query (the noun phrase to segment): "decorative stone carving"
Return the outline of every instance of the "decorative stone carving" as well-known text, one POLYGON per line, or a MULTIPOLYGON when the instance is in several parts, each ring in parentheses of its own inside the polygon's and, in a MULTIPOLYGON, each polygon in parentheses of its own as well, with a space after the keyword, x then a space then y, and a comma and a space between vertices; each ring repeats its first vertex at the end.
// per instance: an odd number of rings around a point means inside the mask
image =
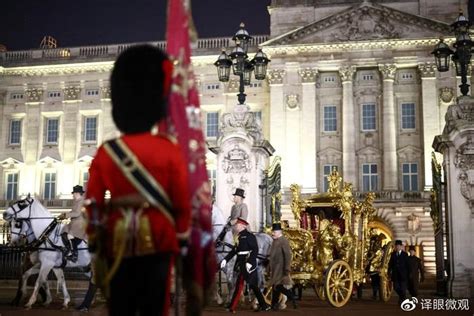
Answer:
POLYGON ((233 149, 229 150, 227 154, 224 157, 223 164, 222 166, 225 173, 246 173, 250 171, 251 167, 249 158, 249 154, 244 150, 240 148, 239 144, 235 144, 233 149))
POLYGON ((42 100, 43 94, 44 93, 43 89, 35 88, 30 88, 25 91, 26 97, 27 95, 27 102, 39 102, 42 100))
POLYGON ((237 133, 246 135, 251 138, 256 142, 260 142, 263 138, 262 127, 254 112, 250 112, 248 106, 244 104, 239 104, 235 106, 233 113, 227 113, 223 114, 219 128, 220 140, 230 134, 237 133))
POLYGON ((269 84, 282 84, 286 72, 282 69, 273 69, 275 70, 270 70, 267 75, 268 80, 269 84))
POLYGON ((64 99, 69 101, 70 100, 78 100, 80 96, 81 90, 82 89, 78 86, 68 86, 64 88, 64 99))
POLYGON ((436 65, 431 63, 422 63, 424 64, 419 64, 418 67, 419 70, 422 78, 424 78, 435 77, 437 69, 436 70, 436 65))
POLYGON ((336 29, 332 37, 340 41, 350 41, 364 39, 364 40, 371 39, 391 38, 391 39, 400 37, 400 25, 395 26, 389 19, 387 14, 383 14, 381 15, 377 12, 367 7, 363 7, 346 15, 346 18, 340 27, 336 29))
POLYGON ((444 87, 439 89, 439 99, 440 103, 443 103, 448 104, 452 102, 454 98, 454 92, 453 88, 448 87, 444 87))
POLYGON ((474 142, 471 136, 468 136, 465 143, 459 147, 459 148, 456 152, 454 163, 457 168, 461 170, 460 174, 458 175, 458 179, 460 182, 460 191, 462 195, 467 201, 472 213, 474 214, 474 142))
POLYGON ((446 124, 442 134, 449 134, 456 126, 460 126, 466 124, 466 123, 473 124, 474 120, 474 100, 469 97, 459 97, 456 102, 451 104, 448 108, 445 117, 446 124))
POLYGON ((228 92, 238 92, 239 90, 239 81, 234 79, 230 79, 227 85, 227 88, 228 92))
POLYGON ((339 72, 342 82, 351 81, 353 80, 353 75, 354 75, 356 71, 356 67, 353 65, 349 66, 342 66, 339 70, 339 72))
POLYGON ((383 76, 384 81, 385 80, 389 79, 394 80, 397 68, 396 67, 394 64, 381 64, 380 66, 379 64, 379 69, 383 76))
POLYGON ((111 91, 110 87, 102 87, 101 90, 102 95, 102 99, 111 99, 111 91))
POLYGON ((312 83, 316 81, 316 79, 318 72, 317 70, 309 68, 304 68, 306 69, 300 69, 298 73, 299 73, 300 76, 303 83, 312 83))
POLYGON ((407 230, 411 235, 415 235, 421 231, 421 225, 419 216, 418 216, 413 213, 407 217, 407 230))
POLYGON ((287 108, 290 110, 295 110, 299 108, 299 95, 295 94, 288 94, 290 95, 286 95, 286 100, 287 108))

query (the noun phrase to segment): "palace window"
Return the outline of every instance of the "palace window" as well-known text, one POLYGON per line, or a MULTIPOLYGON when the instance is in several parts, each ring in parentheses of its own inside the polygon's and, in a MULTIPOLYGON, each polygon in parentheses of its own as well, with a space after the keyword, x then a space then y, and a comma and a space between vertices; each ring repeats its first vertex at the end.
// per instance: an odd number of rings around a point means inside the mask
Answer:
POLYGON ((413 73, 411 72, 402 72, 400 75, 401 80, 413 80, 414 76, 413 78, 413 73))
POLYGON ((402 166, 402 181, 403 191, 418 191, 418 167, 417 163, 403 163, 402 166))
POLYGON ((97 142, 97 116, 86 116, 85 118, 84 116, 83 141, 86 143, 93 143, 97 142))
POLYGON ((376 129, 376 108, 375 104, 363 104, 362 107, 362 130, 365 131, 375 131, 376 129))
POLYGON ((330 75, 328 76, 324 76, 323 78, 323 82, 328 83, 332 83, 336 82, 336 76, 330 75))
POLYGON ((362 80, 367 81, 372 81, 374 78, 373 74, 363 74, 362 76, 362 80))
POLYGON ((61 92, 59 91, 49 91, 48 94, 48 98, 53 99, 57 99, 61 97, 61 92))
POLYGON ((55 198, 56 194, 56 173, 54 172, 46 172, 44 175, 44 183, 43 198, 47 200, 50 200, 55 198))
POLYGON ((209 112, 207 113, 206 114, 206 136, 209 137, 217 137, 218 135, 219 112, 209 112))
POLYGON ((324 111, 323 116, 324 120, 323 124, 324 132, 333 132, 337 131, 337 117, 336 106, 324 106, 324 111))
POLYGON ((377 164, 363 164, 362 167, 362 173, 363 191, 367 192, 368 191, 377 191, 378 189, 378 181, 377 164))
POLYGON ((6 176, 6 186, 5 199, 8 200, 16 200, 18 196, 18 172, 13 172, 11 173, 7 173, 6 176))
POLYGON ((9 137, 9 144, 12 145, 20 145, 21 141, 22 120, 18 119, 12 119, 14 120, 10 120, 9 137))
POLYGON ((218 83, 215 83, 211 84, 207 84, 206 87, 207 90, 216 90, 220 89, 220 84, 218 83))
POLYGON ((85 93, 87 97, 88 96, 90 97, 94 96, 98 96, 99 94, 99 89, 86 89, 85 93))
POLYGON ((402 106, 401 116, 401 121, 402 129, 415 129, 415 104, 413 103, 404 103, 400 105, 402 106))
POLYGON ((59 118, 47 118, 46 121, 46 144, 57 144, 58 142, 59 128, 59 118))
POLYGON ((336 165, 324 165, 323 168, 323 192, 327 192, 329 188, 329 182, 327 177, 329 176, 334 169, 337 171, 338 171, 338 166, 336 165))
POLYGON ((86 191, 88 182, 89 180, 89 173, 88 171, 84 171, 83 173, 82 171, 82 176, 81 183, 83 187, 83 190, 86 191))
POLYGON ((24 94, 22 93, 11 93, 10 95, 10 99, 13 100, 22 100, 24 98, 24 94))

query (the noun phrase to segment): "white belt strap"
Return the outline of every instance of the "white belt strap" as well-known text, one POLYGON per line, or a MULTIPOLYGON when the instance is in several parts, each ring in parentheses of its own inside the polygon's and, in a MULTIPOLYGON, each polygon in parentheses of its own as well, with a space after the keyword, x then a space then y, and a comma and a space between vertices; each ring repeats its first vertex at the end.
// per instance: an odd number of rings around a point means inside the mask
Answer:
POLYGON ((236 254, 240 255, 246 255, 251 253, 251 251, 241 251, 236 254))

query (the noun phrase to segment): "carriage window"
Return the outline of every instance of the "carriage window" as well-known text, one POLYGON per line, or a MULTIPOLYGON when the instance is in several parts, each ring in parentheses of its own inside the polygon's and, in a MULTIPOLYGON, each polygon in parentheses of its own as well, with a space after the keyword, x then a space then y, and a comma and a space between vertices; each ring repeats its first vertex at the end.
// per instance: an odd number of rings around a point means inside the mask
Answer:
POLYGON ((377 164, 364 164, 363 163, 362 168, 362 169, 363 191, 367 192, 368 191, 377 191, 378 187, 378 179, 377 168, 377 164))
POLYGON ((56 144, 58 143, 59 125, 59 119, 57 118, 48 118, 46 121, 46 144, 56 144))
POLYGON ((17 119, 15 119, 10 121, 10 125, 9 144, 12 145, 20 145, 21 139, 21 131, 22 121, 17 119))
POLYGON ((403 191, 418 191, 418 171, 417 164, 415 163, 405 163, 403 164, 402 165, 402 171, 403 187, 403 191))
POLYGON ((18 195, 18 174, 17 172, 15 173, 8 173, 6 176, 7 183, 6 184, 6 192, 5 196, 6 200, 16 200, 18 195))
POLYGON ((324 165, 323 168, 323 192, 327 192, 329 188, 329 182, 327 177, 329 176, 333 169, 336 169, 334 170, 338 171, 338 166, 336 165, 324 165))
POLYGON ((84 118, 83 141, 86 143, 95 143, 97 140, 97 118, 96 116, 92 116, 90 117, 86 117, 84 118))
POLYGON ((44 193, 43 195, 44 199, 50 200, 55 198, 56 194, 56 173, 50 172, 46 173, 45 172, 44 183, 44 193))

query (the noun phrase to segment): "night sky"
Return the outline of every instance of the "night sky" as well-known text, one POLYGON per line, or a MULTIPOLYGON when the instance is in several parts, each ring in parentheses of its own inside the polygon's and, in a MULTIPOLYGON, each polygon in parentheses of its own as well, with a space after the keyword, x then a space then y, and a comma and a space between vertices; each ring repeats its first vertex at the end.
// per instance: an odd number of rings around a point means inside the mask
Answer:
MULTIPOLYGON (((56 38, 60 47, 69 47, 89 45, 126 43, 161 40, 165 40, 166 6, 167 0, 27 0, 1 0, 0 9, 0 43, 6 46, 8 50, 16 50, 38 48, 43 35, 50 35, 56 38)), ((267 7, 272 0, 193 0, 192 4, 194 21, 200 38, 215 37, 231 37, 238 29, 240 22, 244 20, 247 29, 251 35, 269 34, 269 16, 267 7)))
MULTIPOLYGON (((166 17, 166 0, 0 0, 0 44, 4 44, 8 50, 16 50, 38 48, 43 35, 50 35, 56 38, 60 47, 68 47, 105 44, 112 44, 164 40, 166 17)), ((231 37, 237 30, 240 22, 245 21, 247 30, 253 35, 269 34, 269 16, 267 7, 272 0, 193 0, 193 15, 198 33, 200 38, 215 37, 231 37)), ((470 15, 474 20, 474 0, 470 0, 470 15)))

